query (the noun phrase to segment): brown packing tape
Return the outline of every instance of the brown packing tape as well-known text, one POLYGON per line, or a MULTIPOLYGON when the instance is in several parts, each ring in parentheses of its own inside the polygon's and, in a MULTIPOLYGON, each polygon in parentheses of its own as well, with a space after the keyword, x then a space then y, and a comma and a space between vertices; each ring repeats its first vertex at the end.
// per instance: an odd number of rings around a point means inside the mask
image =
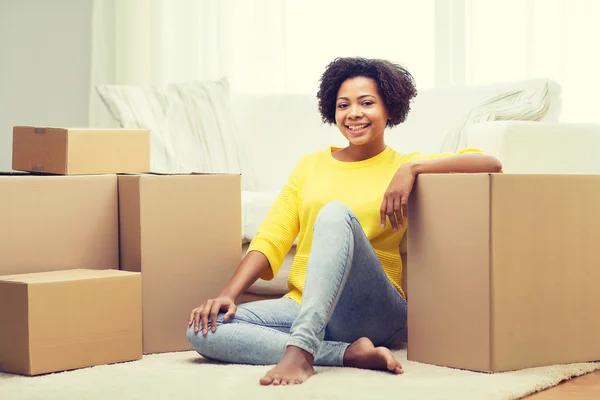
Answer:
POLYGON ((45 134, 46 132, 46 128, 35 127, 34 129, 34 133, 37 134, 45 134))

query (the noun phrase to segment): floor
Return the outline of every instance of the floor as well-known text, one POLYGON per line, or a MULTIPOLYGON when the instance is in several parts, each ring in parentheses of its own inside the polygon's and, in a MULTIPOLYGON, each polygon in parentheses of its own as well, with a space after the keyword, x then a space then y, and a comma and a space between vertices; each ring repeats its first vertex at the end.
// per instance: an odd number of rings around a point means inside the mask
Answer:
MULTIPOLYGON (((231 365, 207 361, 192 351, 148 355, 140 360, 80 369, 66 373, 48 374, 33 378, 0 373, 0 399, 42 400, 55 399, 72 399, 103 400, 116 398, 145 400, 198 397, 198 390, 208 384, 218 388, 210 395, 211 400, 243 398, 247 399, 278 400, 282 398, 281 388, 263 388, 256 382, 270 367, 266 366, 231 365), (109 381, 110 385, 97 384, 109 381)), ((407 360, 406 348, 394 350, 395 356, 400 360, 408 371, 406 376, 400 377, 385 373, 348 368, 319 367, 319 373, 310 379, 308 384, 285 388, 287 399, 373 399, 388 400, 396 398, 400 392, 403 399, 438 399, 442 397, 450 399, 473 399, 498 400, 515 399, 540 387, 546 386, 584 371, 594 371, 600 365, 589 363, 541 367, 533 371, 523 370, 496 374, 476 373, 464 370, 439 367, 407 360)), ((574 379, 528 398, 536 400, 571 399, 600 399, 600 371, 574 379)))
POLYGON ((600 371, 596 371, 564 382, 556 386, 530 396, 526 397, 526 400, 564 400, 566 399, 581 400, 585 399, 596 400, 600 399, 600 371))

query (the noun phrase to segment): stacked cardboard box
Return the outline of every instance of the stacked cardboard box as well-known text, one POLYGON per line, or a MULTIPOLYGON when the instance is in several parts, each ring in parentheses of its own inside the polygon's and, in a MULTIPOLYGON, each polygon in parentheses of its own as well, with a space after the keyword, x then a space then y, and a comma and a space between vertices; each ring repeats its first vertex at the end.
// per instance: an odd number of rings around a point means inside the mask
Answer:
POLYGON ((121 129, 103 130, 31 127, 15 127, 13 131, 13 169, 24 173, 0 173, 0 219, 4 222, 0 234, 0 319, 6 323, 0 333, 0 371, 33 375, 107 363, 137 360, 144 353, 189 350, 185 330, 189 312, 225 284, 238 264, 241 250, 241 195, 239 175, 159 175, 150 173, 150 131, 121 129))
POLYGON ((0 277, 0 314, 3 326, 0 332, 0 371, 30 375, 34 375, 110 363, 137 360, 142 355, 141 298, 141 280, 139 274, 115 270, 100 270, 78 269, 0 277))
POLYGON ((187 324, 191 310, 219 293, 233 274, 240 261, 241 247, 241 184, 239 175, 153 175, 119 176, 121 259, 121 269, 141 272, 143 283, 143 300, 144 354, 152 353, 180 351, 192 349, 186 338, 187 324))
POLYGON ((600 360, 600 320, 597 315, 600 305, 600 262, 597 255, 600 220, 600 175, 568 175, 448 174, 419 176, 410 201, 410 231, 408 245, 410 292, 408 314, 408 360, 484 372, 499 372, 547 365, 600 360))
POLYGON ((78 268, 97 269, 119 269, 118 238, 118 210, 117 179, 116 175, 80 176, 47 176, 19 173, 1 173, 0 178, 0 275, 39 272, 78 268))

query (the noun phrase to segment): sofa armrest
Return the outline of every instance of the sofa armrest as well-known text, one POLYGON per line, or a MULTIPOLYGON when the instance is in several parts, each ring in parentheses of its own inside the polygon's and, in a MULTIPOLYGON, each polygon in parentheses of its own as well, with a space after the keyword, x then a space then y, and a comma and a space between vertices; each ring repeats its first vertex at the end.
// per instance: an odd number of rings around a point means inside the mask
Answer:
POLYGON ((466 132, 467 140, 467 147, 477 148, 500 159, 503 165, 503 171, 507 173, 600 173, 600 124, 520 121, 496 121, 476 124, 468 128, 466 132))

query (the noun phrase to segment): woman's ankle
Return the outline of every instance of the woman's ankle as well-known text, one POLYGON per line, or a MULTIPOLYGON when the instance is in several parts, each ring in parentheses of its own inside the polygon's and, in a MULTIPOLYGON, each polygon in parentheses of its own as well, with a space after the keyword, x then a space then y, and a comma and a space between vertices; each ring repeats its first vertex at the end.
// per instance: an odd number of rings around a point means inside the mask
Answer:
POLYGON ((308 363, 312 365, 314 360, 314 358, 312 354, 311 354, 307 351, 301 348, 294 345, 289 345, 286 347, 286 351, 284 357, 286 356, 295 358, 299 358, 304 360, 308 363))

